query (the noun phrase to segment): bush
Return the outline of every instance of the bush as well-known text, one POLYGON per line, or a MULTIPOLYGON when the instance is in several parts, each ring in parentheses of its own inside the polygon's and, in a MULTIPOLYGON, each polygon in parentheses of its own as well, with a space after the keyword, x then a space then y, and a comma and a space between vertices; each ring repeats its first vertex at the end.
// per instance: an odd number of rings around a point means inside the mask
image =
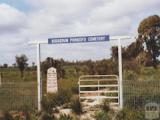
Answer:
POLYGON ((12 116, 8 111, 3 111, 5 112, 1 112, 3 113, 3 117, 0 117, 0 120, 14 120, 12 116))
POLYGON ((102 104, 102 106, 101 106, 103 111, 108 113, 110 110, 109 101, 108 100, 104 100, 102 104))
POLYGON ((54 95, 48 94, 47 96, 43 96, 43 98, 41 102, 42 108, 42 110, 47 112, 48 113, 52 113, 54 106, 55 108, 54 95))
POLYGON ((58 94, 57 93, 57 97, 56 100, 57 98, 57 103, 58 105, 62 105, 66 103, 70 102, 72 96, 72 92, 69 90, 64 90, 66 89, 62 90, 64 89, 60 90, 58 94))
POLYGON ((137 80, 138 78, 137 74, 133 71, 128 70, 124 72, 124 76, 125 80, 137 80))
POLYGON ((60 90, 59 92, 52 94, 48 94, 48 95, 43 97, 41 104, 42 104, 42 109, 45 111, 50 113, 53 112, 53 108, 58 107, 56 106, 60 106, 66 103, 70 102, 70 101, 72 94, 70 90, 60 90))
POLYGON ((71 87, 71 91, 75 94, 78 94, 79 92, 79 87, 77 83, 76 85, 75 85, 71 87))
POLYGON ((81 102, 80 102, 78 97, 74 97, 71 102, 71 108, 73 112, 79 115, 82 114, 82 106, 81 102))
POLYGON ((74 118, 69 115, 64 114, 60 114, 60 118, 57 120, 74 120, 72 119, 74 118))
POLYGON ((95 117, 96 120, 108 120, 108 117, 106 112, 102 111, 98 112, 96 112, 95 117))
POLYGON ((39 120, 54 120, 54 116, 45 112, 43 112, 40 117, 39 120))
POLYGON ((133 110, 132 108, 132 110, 128 109, 124 109, 120 111, 117 115, 115 119, 116 120, 144 120, 145 119, 144 115, 144 111, 137 110, 133 110))

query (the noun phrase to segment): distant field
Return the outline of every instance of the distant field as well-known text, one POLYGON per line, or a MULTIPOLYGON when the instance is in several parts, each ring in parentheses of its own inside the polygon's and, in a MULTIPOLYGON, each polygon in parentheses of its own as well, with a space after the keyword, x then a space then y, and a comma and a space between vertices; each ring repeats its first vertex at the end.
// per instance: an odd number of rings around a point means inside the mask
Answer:
POLYGON ((24 73, 24 78, 21 78, 19 69, 17 68, 0 68, 0 73, 2 73, 4 83, 5 82, 20 82, 24 81, 28 82, 31 81, 35 81, 35 83, 37 78, 36 75, 36 70, 26 70, 24 73))

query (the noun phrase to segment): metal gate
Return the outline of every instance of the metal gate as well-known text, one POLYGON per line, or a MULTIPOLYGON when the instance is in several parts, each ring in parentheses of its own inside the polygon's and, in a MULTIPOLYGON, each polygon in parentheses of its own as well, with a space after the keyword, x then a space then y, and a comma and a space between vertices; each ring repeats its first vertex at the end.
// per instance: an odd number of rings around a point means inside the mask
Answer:
POLYGON ((79 83, 78 81, 79 87, 79 97, 81 101, 91 101, 93 102, 92 105, 101 104, 104 99, 108 100, 108 101, 110 105, 115 105, 119 107, 120 103, 119 96, 119 83, 118 76, 116 75, 84 75, 79 78, 79 83))

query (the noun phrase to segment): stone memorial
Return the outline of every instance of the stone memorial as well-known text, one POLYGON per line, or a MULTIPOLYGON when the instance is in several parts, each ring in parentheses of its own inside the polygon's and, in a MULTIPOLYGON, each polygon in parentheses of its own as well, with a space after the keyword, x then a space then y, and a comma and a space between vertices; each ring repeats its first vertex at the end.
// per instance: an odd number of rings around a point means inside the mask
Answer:
POLYGON ((47 93, 54 93, 58 91, 57 77, 57 75, 56 68, 52 67, 48 69, 47 72, 47 93))

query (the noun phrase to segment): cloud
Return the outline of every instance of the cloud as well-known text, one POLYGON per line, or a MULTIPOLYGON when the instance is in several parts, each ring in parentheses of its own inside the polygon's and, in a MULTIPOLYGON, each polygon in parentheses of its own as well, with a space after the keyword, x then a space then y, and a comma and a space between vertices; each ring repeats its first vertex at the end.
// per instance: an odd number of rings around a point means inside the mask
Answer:
POLYGON ((7 34, 14 33, 20 30, 25 27, 26 17, 24 13, 17 10, 17 9, 10 6, 6 4, 0 4, 0 34, 7 34))
POLYGON ((160 3, 160 1, 158 0, 146 0, 148 1, 140 0, 142 1, 136 0, 115 0, 109 3, 105 3, 105 5, 101 7, 100 7, 95 11, 93 13, 91 18, 95 21, 107 22, 106 21, 106 20, 109 21, 114 21, 118 19, 122 19, 121 18, 129 16, 129 17, 134 16, 138 14, 142 14, 140 13, 145 12, 152 10, 150 9, 156 9, 152 6, 157 6, 157 8, 160 3))
MULTIPOLYGON (((159 9, 160 1, 158 0, 146 0, 148 1, 140 0, 142 1, 136 0, 25 0, 30 7, 27 8, 33 8, 27 12, 19 10, 7 4, 0 4, 0 34, 1 46, 0 51, 4 57, 0 58, 1 62, 8 61, 12 64, 14 59, 10 59, 11 57, 13 58, 17 54, 25 53, 29 56, 30 62, 35 61, 36 55, 36 49, 32 46, 27 45, 29 40, 46 40, 51 37, 77 36, 82 35, 97 35, 101 34, 120 35, 136 35, 137 28, 140 21, 147 16, 155 14, 159 14, 160 8, 159 9)), ((100 43, 96 44, 81 44, 49 46, 43 45, 42 48, 43 49, 42 58, 43 59, 48 56, 51 56, 56 58, 60 58, 62 57, 69 60, 82 59, 100 59, 105 58, 110 56, 110 46, 106 43, 100 43)), ((123 45, 127 45, 131 42, 122 42, 123 45)), ((115 45, 118 43, 113 42, 109 44, 115 45)))

